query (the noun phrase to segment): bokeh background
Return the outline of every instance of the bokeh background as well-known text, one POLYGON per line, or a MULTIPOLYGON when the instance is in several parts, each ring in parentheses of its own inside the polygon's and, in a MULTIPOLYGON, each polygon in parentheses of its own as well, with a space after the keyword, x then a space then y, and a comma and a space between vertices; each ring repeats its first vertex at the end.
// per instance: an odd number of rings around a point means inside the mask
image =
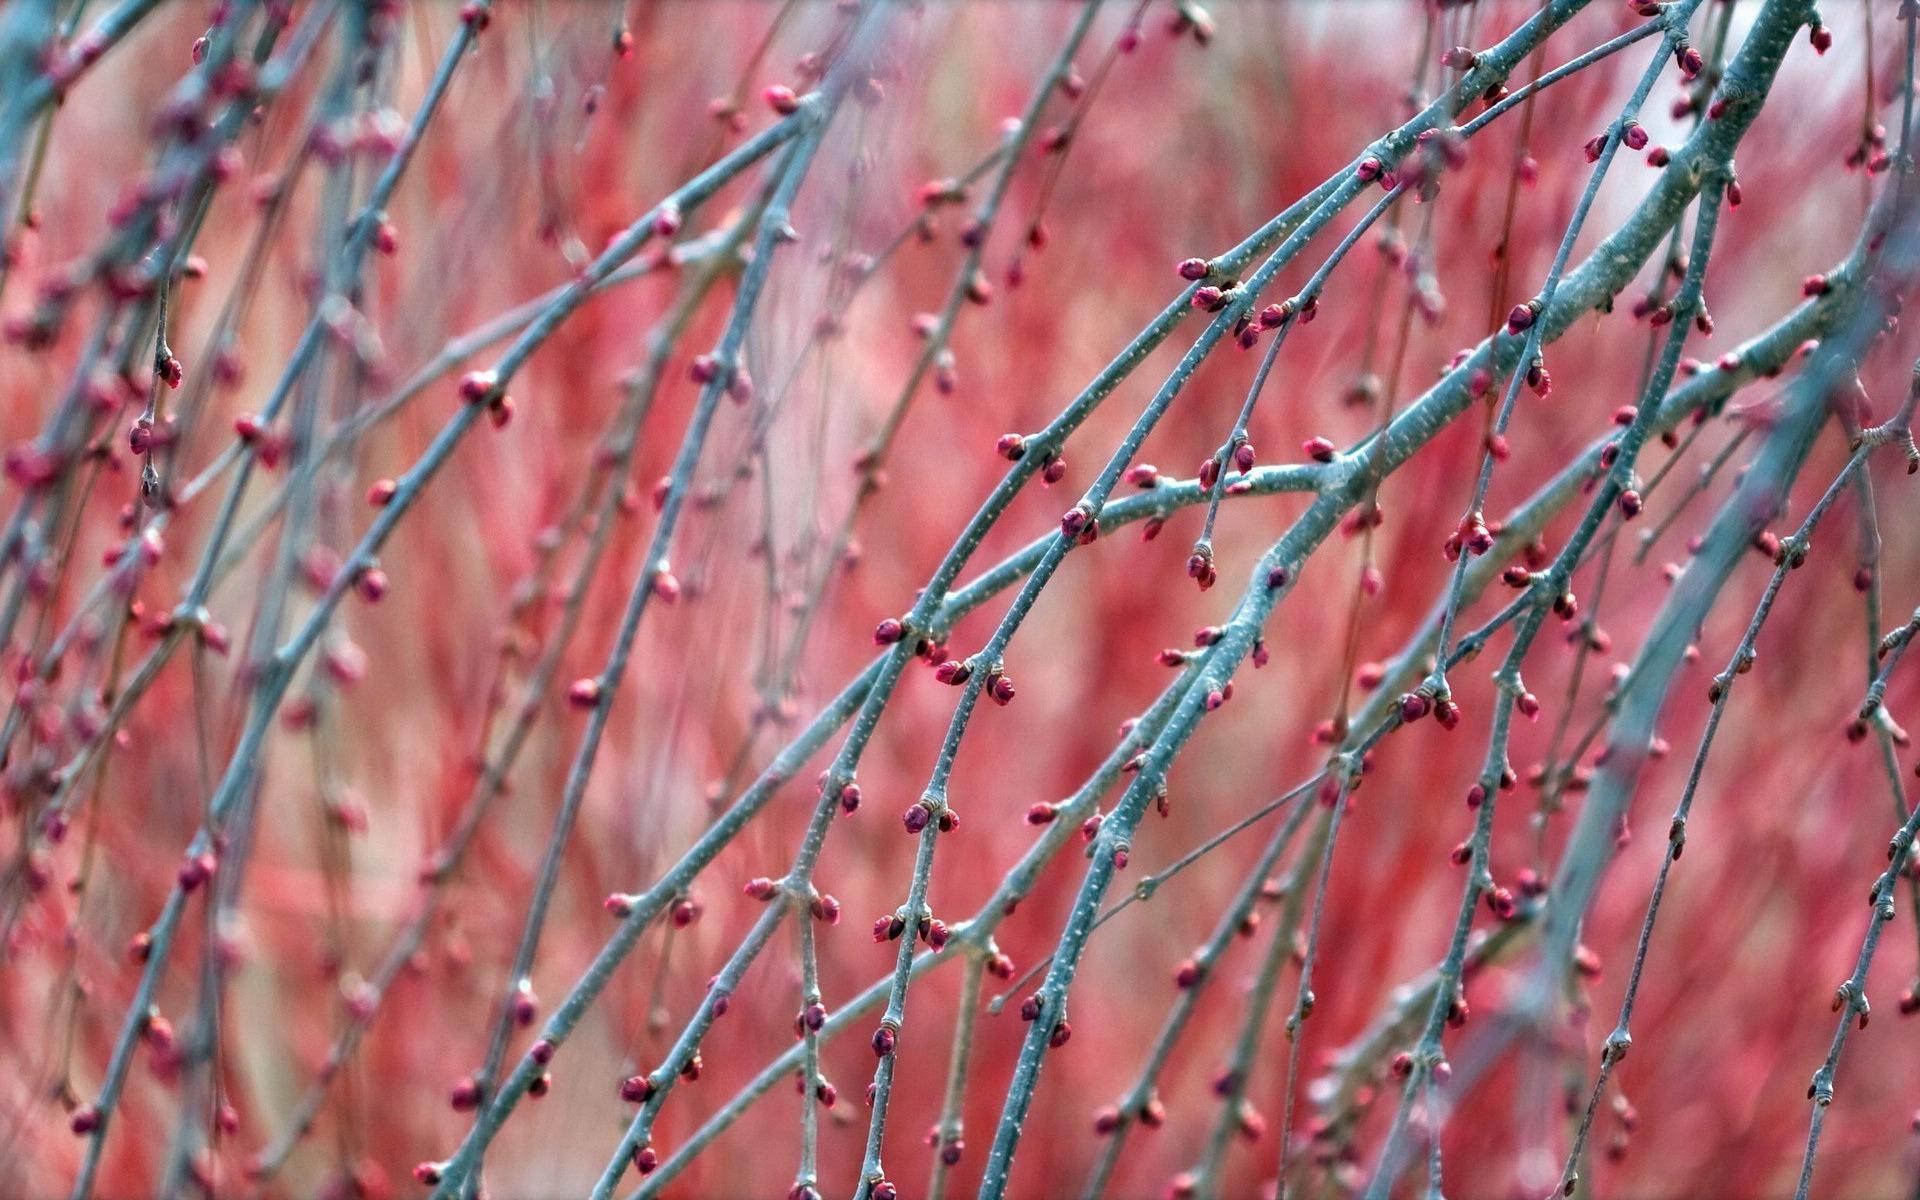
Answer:
MULTIPOLYGON (((862 509, 856 557, 830 564, 832 537, 855 498, 854 461, 896 401, 919 345, 915 315, 939 310, 963 256, 964 207, 922 208, 924 182, 963 175, 1026 104, 1077 14, 1055 0, 905 5, 886 19, 882 102, 848 109, 802 191, 749 342, 748 363, 781 402, 759 441, 749 409, 727 406, 672 558, 685 594, 654 607, 620 684, 533 976, 549 1007, 584 968, 611 928, 607 892, 641 890, 868 657, 879 618, 901 613, 1005 466, 993 442, 1039 428, 1177 292, 1172 264, 1225 250, 1402 118, 1447 44, 1488 45, 1535 8, 1530 0, 1430 9, 1414 0, 1226 0, 1207 45, 1146 6, 1137 50, 1118 56, 1085 110, 1051 102, 1048 126, 1079 114, 1065 155, 1030 150, 1015 175, 984 259, 994 292, 953 333, 951 391, 924 385, 862 509), (848 300, 836 276, 846 253, 873 253, 925 220, 848 300)), ((566 520, 684 269, 611 287, 569 319, 512 384, 516 419, 466 441, 380 556, 391 590, 376 605, 349 598, 322 648, 340 670, 295 685, 316 719, 275 728, 263 758, 245 883, 230 914, 210 929, 197 907, 154 1001, 184 1030, 202 1001, 201 963, 228 963, 217 1014, 220 1127, 143 1049, 107 1143, 101 1194, 153 1194, 182 1123, 205 1132, 197 1173, 221 1195, 406 1195, 414 1162, 446 1156, 470 1124, 447 1102, 480 1060, 582 720, 564 694, 602 662, 655 519, 646 494, 667 470, 697 392, 692 357, 712 348, 728 303, 723 283, 678 341, 623 483, 623 505, 555 684, 417 954, 338 1073, 309 1132, 266 1179, 247 1170, 286 1130, 367 978, 418 905, 421 871, 453 828, 554 624, 586 536, 566 520)), ((1758 665, 1740 681, 1646 967, 1633 1051, 1615 1088, 1638 1119, 1599 1115, 1587 1182, 1597 1196, 1775 1196, 1791 1193, 1806 1137, 1806 1080, 1824 1056, 1896 816, 1874 741, 1844 735, 1867 682, 1857 501, 1849 492, 1818 535, 1758 643, 1758 665)), ((328 373, 323 426, 378 404, 453 339, 562 282, 617 231, 739 135, 709 113, 714 97, 767 125, 761 94, 838 19, 832 6, 803 2, 501 3, 388 208, 397 252, 368 259, 365 371, 328 373)), ((77 749, 60 721, 29 723, 15 737, 3 827, 9 864, 5 960, 0 961, 0 1194, 64 1194, 84 1148, 69 1117, 94 1094, 139 971, 125 947, 159 910, 231 747, 245 702, 241 654, 177 657, 134 710, 103 771, 79 790, 71 834, 50 844, 35 817, 34 771, 77 749)), ((930 894, 936 914, 973 913, 1032 838, 1033 802, 1067 797, 1171 677, 1154 655, 1226 613, 1257 557, 1304 505, 1296 496, 1225 506, 1216 540, 1222 585, 1203 594, 1185 577, 1200 514, 1188 509, 1156 541, 1131 528, 1071 556, 1010 649, 1019 698, 1006 709, 983 705, 954 772, 959 835, 943 840, 930 894)), ((1532 107, 1534 179, 1508 202, 1518 114, 1487 131, 1430 205, 1404 206, 1393 223, 1445 302, 1405 321, 1410 276, 1371 239, 1333 276, 1315 322, 1291 335, 1250 426, 1263 462, 1294 461, 1305 438, 1350 444, 1374 419, 1346 401, 1364 371, 1404 403, 1535 290, 1588 173, 1581 145, 1618 111, 1653 42, 1551 89, 1532 107)), ((1391 658, 1445 585, 1441 546, 1471 494, 1481 440, 1475 413, 1383 484, 1372 539, 1337 537, 1316 557, 1266 633, 1272 661, 1205 722, 1174 772, 1175 805, 1140 832, 1135 871, 1155 871, 1319 768, 1313 729, 1358 691, 1356 665, 1391 658)), ((1751 615, 1770 565, 1758 554, 1733 579, 1679 677, 1659 734, 1674 748, 1643 773, 1620 856, 1585 928, 1599 964, 1548 1037, 1496 1041, 1530 963, 1527 939, 1471 977, 1472 1022, 1449 1036, 1457 1067, 1496 1042, 1500 1056, 1455 1094, 1444 1138, 1449 1193, 1540 1197, 1558 1183, 1569 1096, 1583 1093, 1624 984, 1668 819, 1709 706, 1703 694, 1751 615)), ((1467 719, 1395 733, 1376 753, 1336 849, 1305 1028, 1298 1129, 1336 1056, 1443 955, 1463 879, 1447 856, 1469 829, 1490 694, 1484 669, 1453 676, 1467 719)), ((1837 263, 1886 177, 1847 165, 1865 121, 1895 121, 1904 52, 1892 4, 1834 0, 1822 9, 1836 45, 1824 56, 1800 40, 1738 158, 1744 203, 1725 217, 1707 281, 1717 328, 1703 359, 1764 329, 1800 301, 1803 278, 1837 263)), ((705 913, 670 939, 655 931, 629 961, 556 1062, 552 1093, 522 1104, 488 1157, 495 1197, 584 1194, 630 1113, 619 1078, 654 1065, 759 910, 740 888, 750 877, 781 875, 815 801, 810 764, 694 888, 705 913)), ((232 418, 259 409, 310 315, 329 213, 321 169, 287 173, 335 48, 329 39, 239 141, 241 171, 222 188, 194 246, 205 275, 182 284, 171 342, 192 378, 215 370, 209 339, 258 241, 259 284, 245 291, 231 362, 173 451, 189 476, 229 445, 232 418), (265 188, 285 178, 293 190, 274 227, 263 228, 265 188)), ((1077 1192, 1100 1151, 1092 1116, 1134 1078, 1176 995, 1173 976, 1245 879, 1265 828, 1232 839, 1096 935, 1074 991, 1072 1044, 1049 1057, 1015 1172, 1015 1194, 1077 1192)), ((59 109, 0 306, 29 308, 46 273, 89 252, 155 151, 155 122, 211 9, 163 5, 59 109)), ((914 843, 895 814, 919 795, 956 695, 915 667, 893 700, 859 772, 867 806, 832 826, 817 881, 844 906, 838 927, 820 927, 822 989, 830 1009, 892 967, 865 929, 902 902, 914 843)), ((1876 1020, 1854 1036, 1829 1115, 1815 1193, 1904 1196, 1915 1178, 1920 1046, 1895 1010, 1916 975, 1915 919, 1901 895, 1868 984, 1876 1020)), ((1551 398, 1522 397, 1488 514, 1507 512, 1633 403, 1651 334, 1620 310, 1583 319, 1550 353, 1551 398)), ((1630 659, 1682 560, 1759 437, 1692 499, 1644 563, 1628 530, 1597 614, 1611 644, 1570 693, 1576 655, 1551 626, 1526 669, 1545 719, 1520 726, 1513 760, 1536 764, 1570 704, 1574 732, 1598 715, 1608 670, 1630 659)), ((1225 958, 1160 1080, 1161 1129, 1134 1132, 1110 1194, 1154 1197, 1198 1158, 1219 1110, 1209 1081, 1225 1060, 1276 915, 1225 958)), ((799 960, 790 926, 745 978, 703 1050, 704 1073, 667 1102, 655 1143, 668 1154, 793 1039, 799 960)), ((367 486, 404 470, 457 406, 458 362, 324 472, 303 552, 324 577, 365 528, 367 486)), ((939 1112, 959 971, 940 969, 914 986, 904 1036, 886 1162, 907 1195, 921 1194, 939 1112)), ((57 577, 32 597, 7 649, 45 648, 119 546, 139 471, 114 417, 103 468, 75 518, 57 577)), ((1199 326, 1185 326, 1101 407, 1068 448, 1065 479, 1025 491, 976 557, 982 566, 1055 527, 1199 326)), ((800 1097, 777 1086, 668 1188, 701 1197, 784 1194, 799 1160, 800 1097)), ((70 381, 98 300, 84 298, 51 346, 0 348, 0 439, 37 436, 70 381)), ((1226 346, 1203 366, 1142 458, 1183 477, 1220 443, 1255 361, 1226 346)), ((1226 1155, 1222 1194, 1253 1197, 1274 1177, 1294 975, 1283 977, 1247 1093, 1267 1121, 1226 1155)), ((368 90, 409 118, 460 17, 452 3, 400 5, 390 50, 368 90)), ((1875 460, 1882 552, 1877 569, 1889 622, 1920 601, 1920 535, 1898 453, 1875 460)), ((822 1124, 823 1189, 852 1187, 865 1135, 866 1023, 823 1052, 843 1100, 822 1124)), ((980 1019, 965 1152, 951 1184, 973 1188, 1024 1029, 1012 1011, 980 1019)), ((179 510, 136 597, 155 612, 178 602, 209 534, 223 483, 179 510)), ((1080 858, 1056 861, 999 945, 1024 969, 1052 948, 1080 875, 1080 858)), ((1642 527, 1668 517, 1700 472, 1776 392, 1763 380, 1714 417, 1654 498, 1642 527)), ((270 523, 209 603, 244 648, 279 527, 270 523)), ((1354 1162, 1311 1172, 1311 1192, 1358 1182, 1373 1160, 1396 1090, 1375 1062, 1359 1081, 1380 1089, 1354 1133, 1354 1162)), ((1536 866, 1535 792, 1524 786, 1503 804, 1494 839, 1494 875, 1536 866)), ((1645 195, 1655 171, 1623 153, 1601 193, 1579 256, 1645 195)), ((1879 340, 1861 373, 1879 416, 1893 411, 1917 347, 1903 331, 1879 340)), ((1599 0, 1547 44, 1557 63, 1638 20, 1599 0)), ((1837 428, 1824 434, 1797 488, 1785 532, 1845 461, 1837 428)), ((683 237, 724 227, 765 176, 753 171, 691 217, 683 237)), ((1134 5, 1106 4, 1077 63, 1089 75, 1134 18, 1134 5)), ((1678 143, 1677 74, 1664 76, 1643 118, 1655 145, 1678 143)), ((1706 5, 1737 47, 1758 0, 1706 5)), ((1003 601, 969 618, 952 644, 971 650, 990 633, 1003 601)), ((264 512, 288 471, 262 473, 242 519, 264 512)), ((60 706, 102 683, 85 669, 51 685, 60 706)), ((1296 288, 1356 212, 1284 276, 1296 288)), ((357 188, 382 162, 376 150, 349 152, 357 188)), ((1894 678, 1889 707, 1912 716, 1912 676, 1894 678)), ((1543 844, 1551 864, 1572 818, 1549 818, 1543 844)))

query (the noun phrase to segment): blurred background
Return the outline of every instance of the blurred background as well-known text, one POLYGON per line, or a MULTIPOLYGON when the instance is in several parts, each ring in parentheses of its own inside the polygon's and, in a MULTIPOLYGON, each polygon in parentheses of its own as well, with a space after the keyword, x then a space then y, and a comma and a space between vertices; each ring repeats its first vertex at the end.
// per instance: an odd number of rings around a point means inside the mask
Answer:
MULTIPOLYGON (((1178 292, 1174 263, 1235 245, 1431 95, 1447 45, 1487 46, 1522 22, 1534 0, 1433 8, 1411 0, 1226 0, 1197 38, 1179 8, 1105 4, 1017 166, 984 251, 985 304, 962 304, 944 357, 900 409, 927 315, 940 313, 996 162, 958 204, 927 204, 926 185, 967 177, 1025 108, 1078 18, 1059 0, 901 5, 882 20, 881 94, 847 106, 826 136, 744 347, 758 399, 722 405, 671 555, 680 600, 643 621, 563 859, 531 982, 542 1015, 565 994, 615 927, 602 898, 647 887, 869 657, 1006 468, 994 441, 1044 426, 1178 292), (876 491, 855 510, 857 460, 900 413, 876 491)), ((378 556, 386 593, 348 595, 260 752, 243 872, 222 878, 217 917, 194 903, 151 1002, 181 1035, 203 1018, 210 1068, 149 1044, 135 1058, 105 1148, 98 1194, 409 1194, 414 1164, 446 1157, 473 1120, 448 1102, 485 1054, 584 719, 567 686, 603 665, 657 520, 651 491, 669 469, 700 389, 687 374, 722 331, 731 277, 708 290, 670 347, 583 583, 610 437, 657 334, 691 292, 705 238, 747 216, 769 173, 756 167, 688 217, 657 267, 602 292, 565 321, 510 387, 514 418, 478 427, 378 556), (456 870, 424 884, 512 729, 575 586, 581 595, 556 668, 525 710, 526 738, 456 870), (403 969, 377 997, 368 985, 436 886, 442 890, 403 969), (363 1021, 363 1042, 313 1091, 331 1047, 363 1021)), ((454 342, 559 285, 685 178, 774 118, 761 93, 827 44, 843 19, 821 2, 500 3, 387 206, 393 251, 369 256, 357 314, 316 383, 321 434, 382 416, 317 473, 303 545, 287 546, 275 501, 289 468, 259 470, 237 511, 245 549, 207 601, 233 653, 191 647, 162 664, 115 738, 85 749, 214 538, 229 474, 173 512, 133 586, 146 618, 103 623, 89 599, 140 495, 125 427, 141 414, 148 364, 100 444, 6 646, 9 745, 5 959, 0 959, 0 1194, 63 1195, 87 1143, 67 1128, 93 1099, 140 976, 127 950, 172 889, 247 710, 243 662, 272 596, 277 554, 301 563, 285 601, 297 621, 372 520, 367 490, 401 475, 460 405, 459 373, 498 358, 454 342), (89 753, 49 838, 40 781, 89 753), (64 628, 77 629, 71 669, 27 686, 64 628)), ((1872 631, 1854 577, 1864 560, 1857 492, 1826 519, 1728 706, 1636 1008, 1634 1051, 1594 1125, 1596 1196, 1777 1196, 1792 1193, 1810 1120, 1805 1083, 1826 1054, 1888 839, 1898 827, 1877 739, 1846 732, 1867 685, 1868 645, 1920 601, 1912 486, 1896 451, 1872 464, 1882 629, 1872 631)), ((1589 172, 1581 147, 1617 114, 1656 41, 1553 87, 1476 139, 1431 203, 1400 206, 1330 278, 1316 321, 1292 331, 1248 432, 1264 464, 1321 435, 1346 446, 1379 412, 1356 387, 1402 407, 1536 291, 1589 172)), ((982 705, 952 779, 963 828, 939 843, 931 907, 952 925, 971 918, 1038 833, 1027 810, 1072 794, 1173 676, 1155 654, 1222 620, 1303 497, 1235 498, 1213 540, 1222 584, 1205 593, 1185 577, 1202 514, 1187 508, 1146 543, 1136 526, 1072 555, 1011 644, 1011 706, 982 705)), ((195 480, 233 441, 233 422, 267 402, 312 313, 345 207, 374 178, 461 24, 453 4, 402 4, 355 111, 307 153, 336 70, 343 18, 291 5, 316 40, 238 139, 168 317, 184 364, 169 482, 195 480)), ((1442 549, 1472 494, 1483 427, 1476 408, 1383 483, 1371 536, 1336 536, 1264 634, 1271 657, 1201 726, 1132 847, 1133 873, 1160 870, 1319 769, 1315 728, 1365 695, 1444 592, 1442 549)), ((1385 1059, 1342 1055, 1440 961, 1464 873, 1451 862, 1506 641, 1451 676, 1466 718, 1452 733, 1425 721, 1384 740, 1335 845, 1293 1151, 1309 1193, 1364 1183, 1399 1093, 1385 1059)), ((1740 639, 1771 566, 1753 555, 1697 634, 1583 937, 1596 970, 1543 1037, 1503 1037, 1532 936, 1523 929, 1469 982, 1443 1144, 1453 1196, 1544 1196, 1612 1024, 1709 682, 1740 639)), ((1723 219, 1706 281, 1716 329, 1687 352, 1705 361, 1767 329, 1834 267, 1888 177, 1858 166, 1865 126, 1896 122, 1905 64, 1894 4, 1830 0, 1823 56, 1801 38, 1737 159, 1744 203, 1723 219)), ((702 916, 651 930, 487 1159, 494 1196, 580 1195, 597 1178, 633 1109, 616 1098, 621 1077, 655 1067, 759 912, 741 887, 782 876, 839 738, 794 775, 696 883, 702 916)), ((1551 621, 1527 664, 1540 722, 1518 724, 1491 869, 1508 885, 1554 862, 1579 803, 1536 823, 1540 791, 1523 780, 1602 716, 1609 671, 1631 659, 1686 555, 1763 436, 1780 381, 1757 381, 1645 473, 1681 454, 1639 527, 1671 524, 1641 562, 1632 528, 1596 600, 1593 565, 1575 583, 1607 648, 1580 654, 1551 621)), ((1252 869, 1273 819, 1215 849, 1095 935, 1075 984, 1072 1044, 1048 1057, 1014 1174, 1013 1194, 1077 1193, 1104 1149, 1095 1112, 1132 1088, 1176 999, 1176 967, 1206 939, 1252 869)), ((215 7, 163 4, 75 86, 53 116, 0 308, 24 313, 108 236, 156 158, 173 92, 215 7)), ((957 694, 911 666, 861 762, 862 811, 832 824, 815 876, 847 918, 817 927, 822 1000, 830 1011, 893 967, 866 926, 904 900, 915 850, 895 817, 921 793, 957 694)), ((1904 1196, 1914 1180, 1920 1051, 1897 1012, 1917 964, 1914 913, 1887 926, 1826 1125, 1815 1193, 1904 1196)), ((1158 1079, 1166 1121, 1133 1130, 1108 1194, 1158 1196, 1203 1155, 1281 905, 1262 902, 1263 926, 1233 939, 1158 1079)), ((1581 319, 1549 353, 1552 394, 1521 394, 1488 516, 1509 512, 1636 401, 1651 336, 1625 304, 1581 319)), ((664 1103, 653 1143, 669 1156, 794 1039, 801 962, 792 922, 742 979, 702 1051, 703 1072, 664 1103)), ((1188 322, 1122 384, 1069 443, 1063 477, 1016 498, 963 579, 1056 527, 1198 330, 1188 322)), ((941 1117, 959 969, 916 980, 902 1037, 886 1165, 920 1196, 935 1155, 920 1136, 941 1117)), ((667 1195, 783 1194, 799 1163, 801 1099, 783 1081, 668 1185, 667 1195)), ((73 384, 103 302, 89 291, 47 345, 0 346, 0 442, 40 437, 73 384)), ((1275 1177, 1296 983, 1289 964, 1266 1011, 1245 1097, 1265 1118, 1228 1145, 1218 1187, 1253 1197, 1275 1177)), ((1180 479, 1221 444, 1257 359, 1227 343, 1204 363, 1140 456, 1180 479)), ((823 1044, 822 1190, 853 1186, 867 1131, 870 1020, 823 1044)), ((974 1188, 1024 1030, 1012 1006, 975 1024, 964 1149, 949 1186, 974 1188)), ((1057 942, 1084 860, 1063 853, 995 934, 1020 971, 1057 942)), ((1574 251, 1577 262, 1655 180, 1643 154, 1623 153, 1574 251)), ((1917 346, 1903 330, 1880 339, 1861 368, 1876 421, 1897 405, 1917 346)), ((1848 454, 1826 430, 1774 530, 1795 527, 1848 454)), ((1546 47, 1545 66, 1641 20, 1599 0, 1546 47)), ((1707 3, 1695 19, 1702 50, 1738 47, 1759 0, 1707 3)), ((1642 117, 1654 147, 1686 137, 1676 72, 1662 76, 1642 117)), ((1348 212, 1278 282, 1297 289, 1359 213, 1348 212)), ((953 630, 969 653, 992 633, 998 599, 953 630)), ((1895 675, 1887 706, 1912 714, 1913 677, 1895 675)), ((1508 600, 1498 587, 1467 613, 1469 628, 1508 600)))

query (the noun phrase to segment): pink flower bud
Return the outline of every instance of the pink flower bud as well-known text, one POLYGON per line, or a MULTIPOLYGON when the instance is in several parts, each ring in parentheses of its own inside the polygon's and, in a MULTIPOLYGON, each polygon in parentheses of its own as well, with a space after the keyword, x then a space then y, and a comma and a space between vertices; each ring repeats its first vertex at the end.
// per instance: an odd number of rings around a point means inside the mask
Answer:
POLYGON ((355 587, 362 600, 369 604, 378 603, 388 593, 390 582, 384 571, 377 567, 370 567, 358 574, 355 580, 355 587))
POLYGON ((497 376, 493 371, 483 370, 474 370, 463 376, 459 385, 459 394, 464 402, 475 405, 487 402, 499 386, 497 376))
POLYGON ((217 867, 217 860, 211 851, 204 851, 189 857, 179 870, 177 877, 178 884, 183 892, 191 892, 207 881, 214 873, 217 867))
POLYGON ((481 1098, 481 1091, 476 1080, 469 1074, 459 1080, 449 1092, 449 1105, 457 1112, 469 1112, 477 1108, 481 1098))

